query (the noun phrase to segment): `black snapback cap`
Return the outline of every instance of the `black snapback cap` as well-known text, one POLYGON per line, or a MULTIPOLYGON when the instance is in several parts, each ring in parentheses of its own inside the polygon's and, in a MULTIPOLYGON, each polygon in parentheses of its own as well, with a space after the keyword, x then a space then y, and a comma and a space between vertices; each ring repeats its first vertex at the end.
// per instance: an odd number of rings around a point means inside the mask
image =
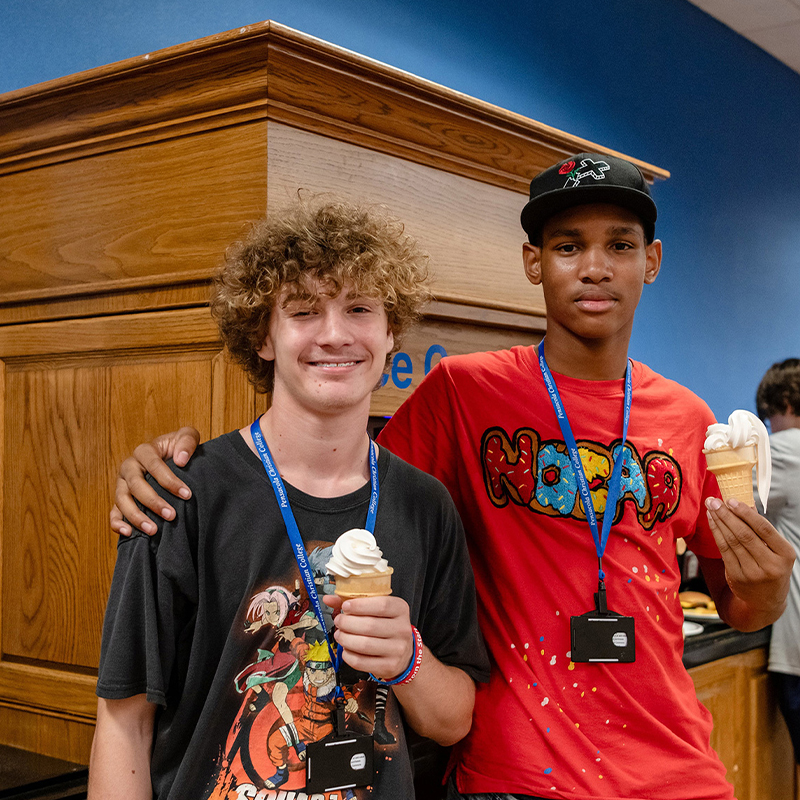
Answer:
POLYGON ((630 162, 610 155, 581 153, 565 159, 535 176, 530 183, 530 199, 521 212, 521 225, 532 241, 538 237, 546 220, 557 213, 577 205, 600 203, 609 203, 629 209, 641 219, 647 242, 653 241, 657 210, 647 183, 639 169, 630 162))

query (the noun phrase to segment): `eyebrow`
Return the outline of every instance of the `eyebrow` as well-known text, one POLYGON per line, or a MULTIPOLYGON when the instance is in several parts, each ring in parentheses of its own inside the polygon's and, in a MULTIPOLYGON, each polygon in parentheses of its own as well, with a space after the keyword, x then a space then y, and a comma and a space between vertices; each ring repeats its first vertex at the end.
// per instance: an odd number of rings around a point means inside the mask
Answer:
MULTIPOLYGON (((549 233, 548 238, 558 238, 562 237, 571 238, 580 238, 584 233, 582 229, 578 228, 571 229, 567 228, 559 228, 549 233)), ((624 225, 622 226, 612 226, 606 229, 605 233, 610 236, 624 236, 635 235, 638 231, 637 227, 624 225)))

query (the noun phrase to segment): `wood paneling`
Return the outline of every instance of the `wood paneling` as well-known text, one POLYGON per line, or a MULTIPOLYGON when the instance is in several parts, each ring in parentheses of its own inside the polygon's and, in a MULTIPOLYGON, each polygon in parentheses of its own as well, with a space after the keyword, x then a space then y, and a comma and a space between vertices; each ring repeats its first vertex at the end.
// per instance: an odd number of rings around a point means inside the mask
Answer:
POLYGON ((262 216, 266 207, 266 123, 262 122, 98 155, 92 158, 63 162, 5 176, 3 190, 16 199, 5 208, 0 238, 0 307, 51 297, 63 298, 108 290, 113 285, 116 291, 132 291, 155 286, 173 285, 208 277, 219 264, 225 248, 245 231, 247 222, 262 216))
POLYGON ((93 723, 87 720, 76 719, 61 715, 55 716, 39 710, 34 713, 31 709, 4 704, 0 704, 0 744, 9 745, 77 763, 87 763, 94 729, 93 723))
POLYGON ((391 186, 390 211, 403 221, 408 232, 417 239, 429 255, 437 299, 474 303, 479 298, 481 307, 505 309, 537 316, 544 316, 544 305, 541 289, 530 284, 525 277, 522 265, 522 243, 526 239, 518 221, 523 203, 518 192, 485 184, 424 165, 409 163, 395 156, 371 151, 349 143, 324 138, 277 123, 269 123, 269 209, 280 207, 293 198, 299 185, 313 192, 328 192, 376 204, 387 203, 387 186, 391 186))
MULTIPOLYGON (((136 145, 148 140, 177 136, 266 116, 302 128, 524 193, 529 178, 564 155, 585 150, 614 151, 293 30, 271 20, 7 94, 0 109, 0 171, 32 167, 50 160, 94 153, 104 148, 136 145)), ((632 158, 649 178, 666 178, 669 172, 632 158)))

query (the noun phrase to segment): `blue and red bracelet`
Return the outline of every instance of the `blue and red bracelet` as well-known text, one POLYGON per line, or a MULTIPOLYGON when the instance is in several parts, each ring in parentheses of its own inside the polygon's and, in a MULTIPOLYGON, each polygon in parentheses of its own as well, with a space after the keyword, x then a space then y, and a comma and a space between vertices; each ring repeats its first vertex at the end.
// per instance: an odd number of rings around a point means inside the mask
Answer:
POLYGON ((412 625, 413 647, 413 652, 411 660, 406 670, 395 678, 387 680, 382 679, 370 674, 371 679, 382 684, 391 686, 398 685, 405 685, 411 682, 417 675, 421 666, 423 650, 423 644, 421 635, 416 627, 412 625))

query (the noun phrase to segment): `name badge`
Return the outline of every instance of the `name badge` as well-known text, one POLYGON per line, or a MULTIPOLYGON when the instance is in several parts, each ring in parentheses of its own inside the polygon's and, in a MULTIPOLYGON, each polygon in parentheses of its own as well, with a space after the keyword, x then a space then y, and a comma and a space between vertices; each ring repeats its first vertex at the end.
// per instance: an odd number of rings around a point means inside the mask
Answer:
POLYGON ((571 658, 573 662, 584 663, 630 663, 635 661, 635 618, 616 614, 612 611, 600 611, 596 609, 579 616, 573 616, 570 620, 571 642, 571 658))
POLYGON ((306 755, 306 793, 311 794, 368 786, 374 782, 374 767, 373 763, 374 741, 371 735, 356 733, 348 733, 343 736, 334 733, 318 741, 307 744, 306 755))

